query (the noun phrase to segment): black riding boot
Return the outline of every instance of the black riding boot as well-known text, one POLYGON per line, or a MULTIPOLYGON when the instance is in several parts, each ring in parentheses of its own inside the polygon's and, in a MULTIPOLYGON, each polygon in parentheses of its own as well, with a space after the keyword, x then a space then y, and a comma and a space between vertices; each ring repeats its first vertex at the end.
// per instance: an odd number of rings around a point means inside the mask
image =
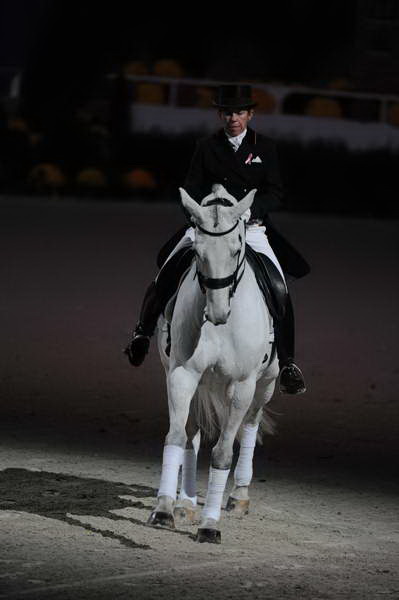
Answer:
POLYGON ((156 280, 151 283, 146 292, 141 308, 139 320, 133 333, 132 339, 124 351, 127 355, 130 363, 135 367, 141 365, 149 349, 150 339, 154 333, 159 317, 163 311, 168 301, 172 296, 176 290, 181 277, 190 265, 194 253, 190 247, 183 247, 172 256, 162 267, 158 275, 156 280))
POLYGON ((150 343, 150 339, 154 332, 159 317, 163 308, 161 300, 157 292, 156 282, 154 280, 147 289, 140 312, 140 317, 133 334, 133 338, 124 351, 127 355, 130 363, 135 366, 139 366, 143 362, 145 357, 148 352, 150 343))
MULTIPOLYGON (((280 369, 280 376, 279 385, 281 393, 297 394, 302 393, 306 390, 304 379, 300 369, 294 362, 295 334, 295 327, 293 307, 289 294, 279 271, 269 257, 262 253, 256 253, 259 262, 260 259, 267 280, 270 287, 270 293, 265 290, 275 308, 274 321, 275 337, 280 369)), ((251 255, 255 254, 248 250, 251 255)))
POLYGON ((289 294, 287 293, 284 316, 280 319, 275 321, 275 325, 277 353, 279 358, 280 374, 279 385, 281 393, 294 394, 299 394, 306 391, 306 387, 303 375, 301 371, 294 361, 295 337, 295 327, 294 314, 292 302, 289 294))

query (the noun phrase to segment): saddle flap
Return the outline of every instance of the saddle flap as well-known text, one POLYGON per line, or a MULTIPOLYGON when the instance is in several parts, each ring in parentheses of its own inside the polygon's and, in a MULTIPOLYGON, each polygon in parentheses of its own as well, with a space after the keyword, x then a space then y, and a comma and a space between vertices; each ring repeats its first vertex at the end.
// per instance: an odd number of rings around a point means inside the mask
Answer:
POLYGON ((256 252, 246 243, 246 257, 248 262, 254 271, 255 277, 259 286, 271 315, 275 319, 280 320, 284 317, 287 295, 285 283, 279 271, 269 257, 261 253, 256 252))
POLYGON ((164 311, 164 316, 167 322, 170 324, 172 320, 175 305, 178 293, 182 284, 184 280, 191 268, 191 264, 181 276, 180 281, 177 288, 175 292, 167 302, 164 311))

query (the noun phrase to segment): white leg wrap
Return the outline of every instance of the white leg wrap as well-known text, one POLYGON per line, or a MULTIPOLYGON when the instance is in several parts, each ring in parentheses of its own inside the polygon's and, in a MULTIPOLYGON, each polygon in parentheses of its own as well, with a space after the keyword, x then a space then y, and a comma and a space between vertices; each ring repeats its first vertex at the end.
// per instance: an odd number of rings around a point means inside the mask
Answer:
POLYGON ((200 443, 200 432, 199 430, 192 440, 193 448, 185 449, 184 458, 182 469, 182 482, 179 497, 180 500, 190 500, 195 506, 197 503, 196 487, 197 467, 197 459, 200 443))
POLYGON ((162 472, 160 485, 157 496, 165 495, 176 499, 176 494, 179 470, 183 460, 184 453, 184 449, 179 446, 173 445, 165 445, 163 453, 162 472))
POLYGON ((253 456, 256 443, 256 438, 259 425, 258 424, 254 426, 246 423, 243 427, 243 432, 240 444, 240 451, 239 456, 234 473, 235 486, 249 486, 252 478, 253 470, 253 456))
POLYGON ((197 501, 196 488, 197 456, 197 454, 194 448, 185 449, 182 473, 182 483, 179 498, 182 499, 189 499, 195 505, 197 501))
POLYGON ((223 495, 230 470, 231 469, 216 469, 211 466, 209 472, 209 478, 206 502, 202 512, 202 517, 214 519, 217 521, 220 520, 221 506, 223 499, 223 495))

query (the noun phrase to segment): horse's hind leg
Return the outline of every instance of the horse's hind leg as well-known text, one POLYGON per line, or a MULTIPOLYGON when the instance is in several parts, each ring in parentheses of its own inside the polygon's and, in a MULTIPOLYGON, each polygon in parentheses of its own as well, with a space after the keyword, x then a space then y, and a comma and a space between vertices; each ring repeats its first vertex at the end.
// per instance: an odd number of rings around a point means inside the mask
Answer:
POLYGON ((170 428, 165 440, 160 486, 157 495, 157 505, 147 521, 149 525, 157 525, 171 528, 175 527, 173 512, 176 500, 176 495, 179 471, 182 464, 187 440, 187 436, 185 428, 189 412, 190 403, 198 385, 200 375, 188 371, 181 366, 168 373, 167 379, 170 428))
POLYGON ((241 434, 239 456, 234 473, 234 484, 229 496, 226 506, 226 511, 235 516, 243 516, 249 513, 249 486, 251 482, 253 473, 253 458, 259 426, 263 413, 263 409, 265 405, 271 398, 273 394, 275 385, 275 377, 263 380, 259 380, 257 386, 253 402, 245 417, 241 434))

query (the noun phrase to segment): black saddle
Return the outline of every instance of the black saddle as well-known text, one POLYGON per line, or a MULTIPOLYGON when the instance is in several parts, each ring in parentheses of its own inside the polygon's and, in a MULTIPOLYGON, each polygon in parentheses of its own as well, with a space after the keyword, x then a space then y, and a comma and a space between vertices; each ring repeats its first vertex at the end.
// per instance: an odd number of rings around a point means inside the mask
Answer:
POLYGON ((274 264, 269 257, 262 253, 256 252, 246 243, 246 255, 247 261, 253 269, 258 285, 264 297, 267 306, 271 315, 274 319, 281 320, 285 314, 287 298, 287 290, 283 279, 278 269, 274 264))
MULTIPOLYGON (((287 291, 282 277, 279 271, 270 258, 263 254, 256 252, 246 243, 246 255, 247 261, 252 268, 259 286, 271 315, 274 319, 281 320, 284 316, 286 307, 287 295, 287 291)), ((162 298, 163 310, 177 290, 182 277, 190 267, 194 258, 194 252, 191 246, 186 246, 175 253, 162 267, 156 280, 157 295, 162 298)))

